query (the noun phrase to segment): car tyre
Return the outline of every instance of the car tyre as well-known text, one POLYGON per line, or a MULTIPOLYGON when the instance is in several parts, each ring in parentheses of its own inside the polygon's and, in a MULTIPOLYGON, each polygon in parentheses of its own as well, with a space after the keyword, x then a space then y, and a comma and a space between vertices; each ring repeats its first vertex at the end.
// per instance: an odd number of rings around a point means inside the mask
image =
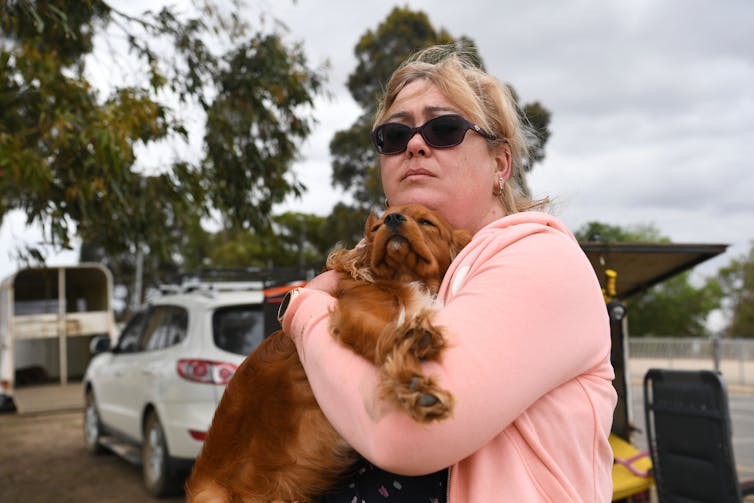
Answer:
POLYGON ((183 484, 182 478, 175 474, 172 470, 170 457, 165 438, 164 430, 156 413, 152 412, 148 416, 145 422, 143 438, 142 453, 143 478, 145 486, 150 493, 158 497, 173 495, 179 492, 183 484))
POLYGON ((84 421, 84 440, 87 451, 93 454, 100 454, 106 451, 101 442, 103 435, 103 426, 99 414, 94 393, 91 389, 86 391, 85 398, 84 421))

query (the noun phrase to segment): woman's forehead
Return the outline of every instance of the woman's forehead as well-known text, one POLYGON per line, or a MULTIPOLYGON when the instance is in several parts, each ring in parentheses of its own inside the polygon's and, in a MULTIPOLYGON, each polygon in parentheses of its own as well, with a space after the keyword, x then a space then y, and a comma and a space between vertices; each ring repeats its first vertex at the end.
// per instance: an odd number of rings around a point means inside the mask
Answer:
POLYGON ((445 113, 459 113, 459 108, 448 99, 437 86, 423 79, 410 82, 397 94, 396 98, 385 114, 385 122, 394 119, 414 119, 418 116, 424 117, 439 115, 445 113))

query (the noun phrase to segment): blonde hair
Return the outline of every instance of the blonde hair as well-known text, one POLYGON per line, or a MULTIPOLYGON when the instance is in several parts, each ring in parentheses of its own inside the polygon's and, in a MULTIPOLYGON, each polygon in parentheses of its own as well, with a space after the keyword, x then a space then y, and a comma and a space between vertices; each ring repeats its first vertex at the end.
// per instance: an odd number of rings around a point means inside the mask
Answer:
POLYGON ((414 81, 423 79, 435 86, 452 102, 462 110, 467 119, 496 136, 497 140, 488 140, 489 149, 495 148, 505 141, 509 145, 512 161, 510 177, 500 197, 503 206, 507 214, 534 209, 543 209, 548 200, 532 200, 523 184, 524 178, 523 166, 529 156, 529 138, 533 138, 533 132, 522 122, 517 105, 509 88, 478 67, 470 56, 451 45, 429 47, 414 54, 401 64, 392 75, 376 112, 373 128, 382 123, 401 90, 414 81))

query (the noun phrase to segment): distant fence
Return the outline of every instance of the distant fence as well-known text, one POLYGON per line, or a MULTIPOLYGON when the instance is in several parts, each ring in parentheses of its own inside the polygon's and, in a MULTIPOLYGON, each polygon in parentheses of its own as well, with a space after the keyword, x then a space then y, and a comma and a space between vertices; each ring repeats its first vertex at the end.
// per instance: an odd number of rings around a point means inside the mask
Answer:
POLYGON ((640 381, 648 369, 653 367, 681 369, 716 369, 721 371, 728 385, 754 386, 754 339, 731 339, 663 338, 638 338, 629 338, 629 361, 628 365, 631 379, 640 381))

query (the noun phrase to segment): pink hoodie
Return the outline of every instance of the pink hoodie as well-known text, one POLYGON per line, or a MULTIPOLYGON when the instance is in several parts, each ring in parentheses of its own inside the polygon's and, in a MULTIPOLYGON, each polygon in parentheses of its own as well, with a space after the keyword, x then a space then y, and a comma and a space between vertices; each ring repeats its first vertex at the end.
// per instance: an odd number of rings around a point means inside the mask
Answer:
POLYGON ((543 213, 527 212, 507 216, 482 228, 451 265, 437 298, 444 304, 434 323, 443 327, 450 346, 445 352, 441 363, 425 363, 425 372, 436 376, 440 385, 454 394, 456 403, 452 418, 430 424, 418 424, 399 411, 389 408, 375 396, 377 374, 373 366, 332 339, 328 332, 328 313, 335 300, 324 292, 306 289, 290 304, 283 328, 293 337, 317 400, 332 424, 353 447, 374 464, 392 472, 408 475, 425 474, 450 466, 449 501, 455 503, 499 501, 522 502, 609 502, 612 494, 612 453, 608 441, 616 395, 611 382, 614 376, 610 361, 610 340, 607 314, 595 273, 571 233, 556 219, 543 213))

